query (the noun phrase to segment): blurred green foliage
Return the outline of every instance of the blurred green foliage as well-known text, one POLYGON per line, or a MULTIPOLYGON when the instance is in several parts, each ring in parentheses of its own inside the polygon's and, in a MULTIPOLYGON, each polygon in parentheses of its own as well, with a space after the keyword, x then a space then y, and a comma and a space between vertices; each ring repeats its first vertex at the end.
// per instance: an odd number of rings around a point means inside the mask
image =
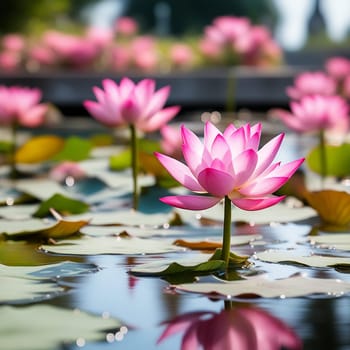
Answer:
POLYGON ((139 22, 143 31, 153 31, 156 25, 155 20, 155 13, 156 5, 163 4, 167 5, 171 10, 169 27, 171 34, 177 35, 194 34, 201 33, 204 27, 212 22, 215 17, 224 15, 243 16, 249 17, 254 24, 265 24, 269 26, 273 26, 277 18, 277 14, 274 6, 271 0, 247 0, 243 1, 231 0, 202 0, 198 1, 180 0, 129 0, 125 14, 134 18, 139 22))
POLYGON ((27 33, 35 33, 40 32, 50 27, 58 28, 70 21, 77 21, 79 12, 81 8, 96 0, 12 0, 8 1, 0 1, 0 35, 10 32, 27 33))

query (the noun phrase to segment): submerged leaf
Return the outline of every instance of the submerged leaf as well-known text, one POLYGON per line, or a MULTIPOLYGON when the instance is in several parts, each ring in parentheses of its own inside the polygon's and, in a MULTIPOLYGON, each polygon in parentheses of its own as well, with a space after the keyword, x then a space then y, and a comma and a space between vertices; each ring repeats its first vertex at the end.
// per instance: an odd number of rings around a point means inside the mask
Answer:
POLYGON ((60 137, 52 135, 43 135, 41 136, 34 137, 18 148, 15 155, 17 163, 29 163, 29 164, 42 162, 50 159, 64 148, 64 140, 60 137))
POLYGON ((350 194, 346 192, 333 190, 321 190, 323 191, 305 192, 304 196, 311 207, 315 209, 322 220, 324 224, 337 226, 340 227, 348 227, 350 224, 350 194))
POLYGON ((51 197, 42 203, 33 215, 36 217, 42 218, 50 214, 50 210, 53 209, 63 215, 78 214, 84 213, 84 212, 88 211, 89 207, 87 204, 79 200, 74 199, 64 196, 60 194, 56 194, 51 197))

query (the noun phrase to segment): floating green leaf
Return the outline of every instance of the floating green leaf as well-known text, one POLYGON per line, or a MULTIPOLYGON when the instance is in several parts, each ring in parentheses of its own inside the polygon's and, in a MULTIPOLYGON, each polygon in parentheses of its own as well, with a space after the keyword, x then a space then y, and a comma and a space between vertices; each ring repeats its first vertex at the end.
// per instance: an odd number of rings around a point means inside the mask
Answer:
MULTIPOLYGON (((327 163, 326 175, 343 177, 350 174, 350 143, 345 143, 340 145, 326 145, 326 165, 327 163)), ((320 147, 316 146, 307 156, 306 161, 311 170, 321 175, 320 154, 320 147)))
POLYGON ((62 160, 79 161, 89 158, 90 153, 93 147, 91 141, 75 136, 73 136, 66 139, 63 149, 55 156, 55 160, 62 161, 62 160))
POLYGON ((42 203, 33 215, 36 217, 42 218, 49 215, 51 208, 63 215, 78 214, 84 213, 84 212, 88 211, 89 207, 87 204, 79 200, 69 198, 60 194, 56 194, 51 197, 42 203))
POLYGON ((117 154, 110 157, 110 159, 109 166, 111 170, 119 171, 124 170, 130 167, 131 165, 131 152, 129 148, 128 148, 117 154))

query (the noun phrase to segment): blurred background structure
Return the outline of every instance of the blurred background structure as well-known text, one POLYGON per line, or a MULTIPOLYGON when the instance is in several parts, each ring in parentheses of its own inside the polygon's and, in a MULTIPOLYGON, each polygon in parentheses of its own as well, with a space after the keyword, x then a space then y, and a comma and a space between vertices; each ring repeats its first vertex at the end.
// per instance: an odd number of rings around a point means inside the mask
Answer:
MULTIPOLYGON (((225 0, 215 0, 215 7, 212 0, 191 1, 182 0, 12 0, 0 2, 0 39, 10 35, 0 48, 0 83, 8 85, 15 84, 38 86, 43 89, 45 98, 59 105, 71 107, 79 101, 91 97, 90 87, 106 76, 117 79, 126 74, 137 79, 145 75, 154 77, 160 85, 171 84, 173 91, 169 102, 195 108, 194 101, 201 97, 200 104, 205 103, 210 106, 224 106, 227 98, 227 87, 234 75, 236 80, 235 93, 237 105, 254 104, 258 108, 273 104, 278 105, 287 103, 284 86, 289 85, 297 69, 323 69, 326 59, 332 56, 350 57, 350 0, 249 0, 245 1, 225 0), (265 46, 268 51, 263 52, 262 57, 247 55, 243 58, 238 55, 228 58, 224 52, 222 61, 201 55, 201 42, 215 19, 221 16, 231 16, 248 19, 252 27, 256 27, 257 40, 272 39, 265 46), (133 51, 126 52, 126 42, 116 30, 116 25, 121 18, 132 18, 137 24, 137 36, 143 39, 129 45, 133 51), (18 38, 25 37, 25 54, 20 52, 18 38), (108 30, 114 31, 109 38, 108 30), (49 73, 56 75, 53 80, 49 73), (248 70, 240 68, 249 66, 248 70)), ((245 50, 250 41, 239 42, 241 50, 245 50)))

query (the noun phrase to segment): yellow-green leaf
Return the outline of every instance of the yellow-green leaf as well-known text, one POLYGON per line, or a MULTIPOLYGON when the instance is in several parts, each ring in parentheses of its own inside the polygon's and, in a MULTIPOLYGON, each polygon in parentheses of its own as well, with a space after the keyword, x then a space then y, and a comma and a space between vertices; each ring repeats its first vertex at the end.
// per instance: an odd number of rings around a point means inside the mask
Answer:
POLYGON ((43 135, 41 136, 34 137, 18 148, 15 155, 17 163, 28 163, 26 164, 38 163, 49 160, 55 155, 63 149, 64 144, 64 140, 60 137, 53 135, 43 135))

